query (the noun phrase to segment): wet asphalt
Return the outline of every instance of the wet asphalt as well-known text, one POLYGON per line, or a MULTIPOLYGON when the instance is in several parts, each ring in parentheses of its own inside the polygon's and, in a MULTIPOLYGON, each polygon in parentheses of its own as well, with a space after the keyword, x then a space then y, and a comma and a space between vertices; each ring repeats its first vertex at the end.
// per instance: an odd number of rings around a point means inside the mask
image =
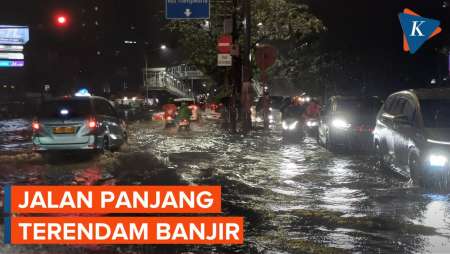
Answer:
POLYGON ((130 126, 130 143, 119 152, 93 156, 82 154, 77 156, 59 157, 49 162, 30 152, 27 120, 0 121, 0 184, 79 185, 175 185, 179 184, 222 185, 224 215, 245 217, 245 244, 241 246, 136 246, 129 245, 111 246, 18 246, 0 245, 0 253, 95 253, 187 253, 191 252, 214 253, 232 252, 249 253, 450 253, 449 195, 431 193, 411 184, 409 180, 396 175, 389 170, 377 168, 368 154, 353 153, 333 154, 318 146, 313 138, 292 142, 285 142, 277 129, 269 132, 255 131, 245 136, 229 134, 221 130, 218 122, 206 121, 193 125, 192 131, 180 134, 175 130, 165 130, 161 124, 149 122, 136 123, 130 126))

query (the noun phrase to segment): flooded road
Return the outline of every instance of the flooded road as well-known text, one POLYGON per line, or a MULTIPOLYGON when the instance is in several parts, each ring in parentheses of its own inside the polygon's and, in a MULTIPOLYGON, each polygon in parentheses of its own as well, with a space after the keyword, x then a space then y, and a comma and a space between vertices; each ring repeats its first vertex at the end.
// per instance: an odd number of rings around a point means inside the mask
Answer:
POLYGON ((245 234, 246 244, 241 246, 86 246, 65 248, 53 246, 0 246, 0 253, 59 253, 63 250, 67 253, 160 253, 164 252, 179 253, 193 251, 213 253, 231 252, 256 253, 450 253, 450 204, 448 196, 432 194, 409 184, 407 179, 401 178, 388 171, 374 167, 366 155, 335 155, 318 146, 313 139, 307 138, 302 142, 284 143, 279 132, 274 131, 267 135, 257 131, 246 137, 230 135, 219 130, 214 122, 195 125, 191 133, 180 133, 163 129, 160 124, 150 123, 134 124, 131 128, 129 145, 118 153, 109 153, 93 158, 64 158, 51 164, 39 158, 34 157, 17 160, 12 157, 2 157, 0 184, 66 184, 85 185, 182 184, 221 185, 223 193, 223 210, 225 215, 244 216, 246 223, 245 234))
POLYGON ((30 121, 23 119, 12 119, 0 121, 0 152, 13 152, 31 148, 31 125, 30 121))

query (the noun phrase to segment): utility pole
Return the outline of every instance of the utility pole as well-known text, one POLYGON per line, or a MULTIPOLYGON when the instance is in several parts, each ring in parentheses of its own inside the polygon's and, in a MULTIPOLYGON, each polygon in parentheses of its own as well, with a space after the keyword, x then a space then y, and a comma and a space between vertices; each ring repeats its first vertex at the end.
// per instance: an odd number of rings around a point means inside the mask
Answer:
POLYGON ((251 55, 251 28, 252 24, 251 13, 251 0, 242 0, 243 14, 245 22, 245 32, 244 49, 242 57, 243 71, 242 83, 241 92, 241 114, 242 128, 243 132, 248 132, 251 128, 251 110, 250 112, 251 102, 250 93, 252 78, 252 69, 250 57, 251 55))
MULTIPOLYGON (((240 64, 239 57, 233 56, 232 63, 231 78, 229 79, 231 84, 231 94, 229 103, 230 127, 230 131, 235 134, 237 130, 237 120, 236 118, 237 114, 236 109, 236 105, 237 87, 240 81, 240 64)), ((238 17, 237 13, 238 7, 238 0, 233 0, 232 26, 232 31, 233 45, 238 45, 239 41, 239 32, 237 27, 238 17)))

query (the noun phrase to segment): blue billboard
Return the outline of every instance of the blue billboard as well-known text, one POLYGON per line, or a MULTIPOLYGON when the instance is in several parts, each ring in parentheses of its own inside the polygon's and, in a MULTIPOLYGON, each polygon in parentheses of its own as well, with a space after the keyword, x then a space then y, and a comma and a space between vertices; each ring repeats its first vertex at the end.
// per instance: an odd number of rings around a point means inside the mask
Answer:
POLYGON ((169 19, 209 19, 210 13, 210 0, 166 0, 166 18, 169 19))

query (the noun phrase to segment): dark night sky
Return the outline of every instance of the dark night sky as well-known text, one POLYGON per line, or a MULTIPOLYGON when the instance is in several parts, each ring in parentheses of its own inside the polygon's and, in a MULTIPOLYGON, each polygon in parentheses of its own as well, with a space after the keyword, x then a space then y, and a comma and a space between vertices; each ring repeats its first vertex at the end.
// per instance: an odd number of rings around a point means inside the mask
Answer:
POLYGON ((144 61, 144 51, 149 57, 149 66, 158 66, 177 63, 176 42, 173 36, 166 31, 160 31, 163 24, 162 14, 164 5, 162 1, 120 0, 31 0, 19 0, 5 2, 0 10, 0 24, 30 25, 30 41, 26 47, 26 69, 4 70, 0 78, 0 82, 15 79, 20 83, 29 83, 35 91, 40 89, 44 83, 52 83, 59 87, 67 87, 77 85, 88 86, 93 82, 98 87, 108 83, 112 87, 123 87, 123 82, 129 88, 137 88, 141 82, 141 71, 144 61), (55 16, 60 13, 65 13, 69 18, 69 24, 65 27, 56 27, 55 22, 55 16), (163 53, 156 49, 164 42, 171 49, 163 53), (124 45, 125 40, 137 41, 137 45, 124 45), (106 81, 100 79, 102 75, 111 77, 106 81), (95 5, 99 7, 98 11, 94 10, 95 5), (97 20, 99 25, 94 25, 97 20))
MULTIPOLYGON (((139 69, 142 65, 144 59, 134 59, 142 49, 122 49, 121 41, 128 39, 136 40, 146 46, 146 50, 150 52, 150 63, 154 65, 175 63, 179 61, 175 49, 162 56, 160 52, 150 50, 162 43, 168 43, 172 49, 176 47, 176 37, 162 31, 164 0, 64 0, 16 0, 3 3, 0 12, 0 24, 9 24, 30 25, 32 29, 31 40, 26 56, 32 58, 26 70, 27 78, 33 77, 33 87, 39 86, 49 74, 42 68, 33 69, 35 65, 41 65, 47 61, 41 61, 42 54, 35 53, 46 48, 53 47, 47 55, 51 55, 52 51, 61 50, 61 55, 77 47, 84 47, 80 64, 75 64, 73 68, 86 69, 85 62, 91 63, 96 66, 105 64, 106 71, 113 72, 117 71, 118 75, 126 75, 131 82, 139 83, 139 69), (92 6, 97 3, 101 5, 106 4, 101 17, 105 20, 100 34, 108 39, 102 43, 89 43, 82 40, 80 24, 87 21, 79 11, 86 6, 92 6), (71 17, 70 29, 63 33, 54 28, 52 17, 59 10, 65 10, 71 17), (105 57, 102 61, 94 57, 99 47, 104 49, 106 56, 119 50, 124 57, 116 63, 105 57), (135 56, 126 59, 126 54, 135 56), (126 68, 125 72, 119 68, 126 68), (135 27, 132 31, 129 26, 135 27)), ((387 73, 385 82, 381 84, 367 84, 372 87, 379 86, 386 89, 398 87, 418 86, 419 82, 424 82, 434 73, 438 73, 447 68, 446 59, 436 54, 435 49, 449 44, 450 8, 442 8, 443 0, 412 0, 408 1, 392 0, 348 0, 344 1, 328 0, 310 0, 309 3, 314 13, 322 19, 329 30, 324 36, 327 50, 342 51, 352 57, 357 57, 361 63, 361 69, 356 71, 362 72, 369 69, 367 78, 378 73, 387 73), (410 8, 423 16, 441 20, 443 32, 427 44, 414 55, 410 55, 402 51, 402 33, 397 15, 405 8, 410 8), (414 81, 410 85, 408 79, 401 79, 402 75, 407 76, 414 81)), ((16 70, 0 73, 0 80, 13 76, 21 78, 24 72, 16 70)), ((97 73, 87 73, 84 78, 88 79, 97 73)), ((60 83, 61 79, 53 82, 60 83)))
POLYGON ((374 73, 379 76, 388 73, 386 82, 367 84, 371 87, 381 87, 388 91, 405 88, 424 86, 424 82, 429 80, 433 72, 438 73, 446 72, 448 60, 444 56, 436 53, 436 49, 445 45, 450 46, 450 7, 443 8, 443 0, 432 0, 422 1, 412 0, 408 1, 382 0, 373 1, 363 0, 330 1, 316 1, 312 0, 311 5, 314 12, 322 19, 329 30, 325 36, 329 50, 344 50, 346 54, 359 57, 364 65, 362 70, 380 70, 374 73), (426 17, 440 20, 443 32, 428 42, 415 54, 411 55, 402 51, 402 32, 397 15, 405 8, 409 8, 426 17), (408 76, 409 80, 401 77, 408 76))

